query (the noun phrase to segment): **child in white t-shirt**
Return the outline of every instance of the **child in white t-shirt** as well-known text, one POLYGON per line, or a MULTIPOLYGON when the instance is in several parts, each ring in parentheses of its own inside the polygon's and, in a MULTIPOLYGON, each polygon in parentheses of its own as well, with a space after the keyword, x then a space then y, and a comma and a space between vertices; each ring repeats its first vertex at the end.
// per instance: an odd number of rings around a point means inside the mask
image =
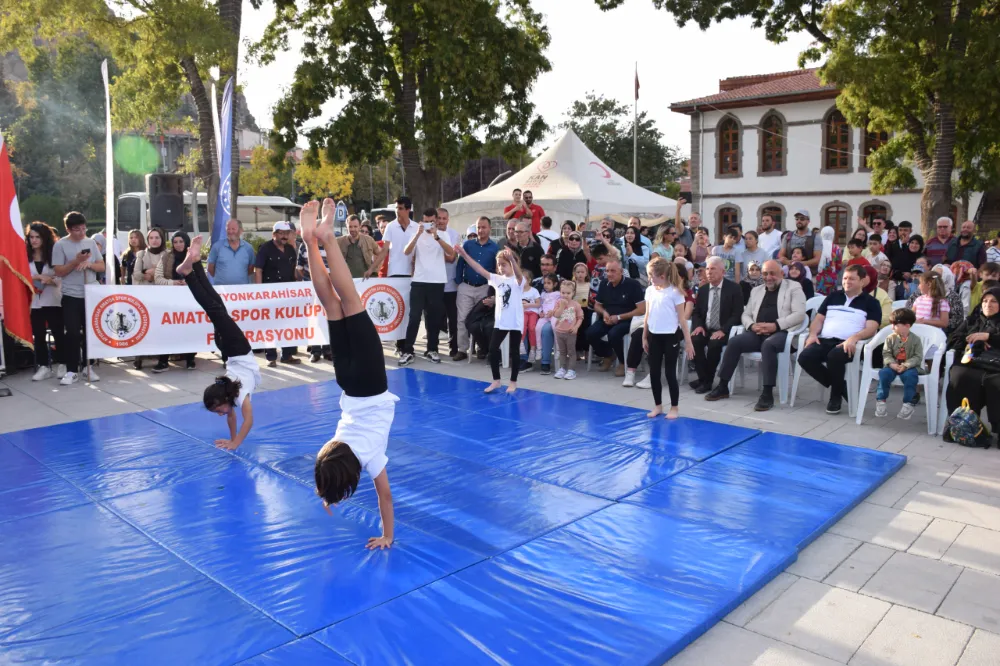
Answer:
POLYGON ((507 389, 508 394, 515 393, 519 366, 517 359, 525 317, 525 310, 522 303, 523 291, 523 275, 516 256, 506 247, 497 254, 497 274, 491 273, 469 256, 462 246, 456 246, 457 250, 470 268, 484 277, 495 290, 495 320, 490 346, 489 357, 493 381, 483 392, 490 393, 501 388, 500 367, 501 357, 500 348, 505 336, 508 340, 510 357, 512 359, 510 384, 507 389))
POLYGON ((343 255, 339 252, 328 252, 329 273, 321 258, 317 239, 326 247, 335 247, 336 241, 333 226, 336 207, 330 198, 323 201, 323 221, 317 228, 316 221, 319 202, 308 202, 300 212, 302 236, 308 247, 308 256, 313 287, 327 315, 336 379, 343 392, 340 399, 341 416, 334 435, 318 452, 315 466, 316 492, 322 498, 326 509, 348 498, 355 492, 363 469, 372 477, 377 496, 383 535, 368 539, 368 549, 392 547, 394 539, 394 516, 391 492, 385 467, 388 461, 386 450, 397 397, 388 391, 381 341, 373 323, 364 308, 343 255))
POLYGON ((531 284, 533 277, 532 273, 526 269, 522 269, 523 280, 522 285, 522 294, 521 298, 524 311, 524 325, 522 331, 522 340, 527 354, 529 363, 533 361, 535 356, 532 344, 536 338, 536 329, 540 315, 540 293, 531 284))
POLYGON ((543 290, 540 296, 539 319, 536 325, 534 343, 537 350, 542 348, 542 334, 545 324, 550 325, 554 334, 556 322, 553 312, 560 299, 559 283, 560 279, 555 273, 544 276, 542 283, 543 290))
POLYGON ((646 312, 644 317, 643 346, 649 357, 651 387, 655 406, 646 416, 653 418, 662 414, 661 365, 666 377, 670 394, 671 406, 665 418, 674 419, 678 418, 679 389, 676 374, 677 363, 681 338, 685 343, 685 352, 688 360, 694 359, 694 349, 686 323, 684 286, 675 264, 655 256, 647 265, 649 283, 645 295, 646 312))

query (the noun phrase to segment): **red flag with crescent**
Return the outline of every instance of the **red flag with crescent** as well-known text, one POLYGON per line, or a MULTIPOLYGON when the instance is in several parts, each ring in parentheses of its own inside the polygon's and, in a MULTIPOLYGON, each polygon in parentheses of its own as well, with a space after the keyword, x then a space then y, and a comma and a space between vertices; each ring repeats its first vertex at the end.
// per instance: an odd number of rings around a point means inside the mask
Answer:
POLYGON ((3 325, 8 334, 21 343, 33 349, 30 312, 33 290, 22 225, 13 177, 6 144, 0 133, 0 281, 2 281, 3 325))

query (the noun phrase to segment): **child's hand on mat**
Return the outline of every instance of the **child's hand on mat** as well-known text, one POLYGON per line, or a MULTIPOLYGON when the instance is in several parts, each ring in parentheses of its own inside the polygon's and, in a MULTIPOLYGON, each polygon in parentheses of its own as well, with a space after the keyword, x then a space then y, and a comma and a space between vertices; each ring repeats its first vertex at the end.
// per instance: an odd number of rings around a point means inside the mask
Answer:
POLYGON ((368 549, 384 549, 389 548, 393 545, 393 540, 384 536, 370 538, 366 547, 368 549))
POLYGON ((233 440, 227 439, 215 439, 215 444, 218 448, 222 448, 228 450, 234 450, 239 447, 240 443, 233 440))

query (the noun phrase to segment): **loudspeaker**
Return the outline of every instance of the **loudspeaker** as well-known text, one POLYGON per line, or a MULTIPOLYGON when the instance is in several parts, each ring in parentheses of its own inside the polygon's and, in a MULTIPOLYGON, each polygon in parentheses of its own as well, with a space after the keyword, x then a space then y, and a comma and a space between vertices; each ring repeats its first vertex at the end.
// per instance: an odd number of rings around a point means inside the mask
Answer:
POLYGON ((158 174, 147 174, 145 178, 147 195, 149 203, 149 226, 158 226, 167 231, 177 231, 183 229, 185 216, 184 201, 184 175, 174 174, 156 173, 158 174))

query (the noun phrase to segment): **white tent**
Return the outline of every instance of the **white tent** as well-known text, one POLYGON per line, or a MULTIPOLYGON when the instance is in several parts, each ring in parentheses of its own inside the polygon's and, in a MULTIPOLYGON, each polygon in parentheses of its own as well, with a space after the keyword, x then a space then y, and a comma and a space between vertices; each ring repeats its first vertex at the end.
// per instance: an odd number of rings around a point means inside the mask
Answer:
POLYGON ((452 228, 463 230, 479 216, 501 217, 504 207, 512 202, 512 189, 530 190, 536 203, 553 219, 553 228, 558 229, 561 223, 568 219, 576 222, 599 215, 610 214, 645 214, 674 215, 677 202, 638 186, 611 170, 592 153, 572 130, 568 130, 559 140, 528 166, 509 178, 491 187, 463 198, 442 205, 449 210, 452 228))

